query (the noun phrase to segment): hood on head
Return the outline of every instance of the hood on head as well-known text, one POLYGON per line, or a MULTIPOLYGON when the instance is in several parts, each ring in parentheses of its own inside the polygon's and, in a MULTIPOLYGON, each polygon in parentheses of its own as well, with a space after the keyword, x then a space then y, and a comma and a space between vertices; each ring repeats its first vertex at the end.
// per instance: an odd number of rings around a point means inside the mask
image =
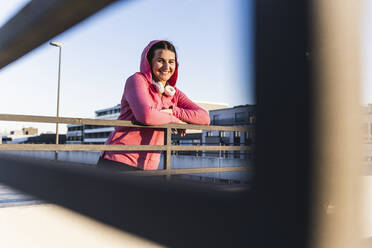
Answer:
MULTIPOLYGON (((145 76, 149 83, 153 82, 152 81, 152 73, 150 65, 147 59, 147 55, 151 47, 155 44, 163 40, 153 40, 155 41, 151 41, 145 48, 142 53, 141 57, 140 72, 145 76)), ((176 67, 174 72, 170 79, 168 80, 168 84, 174 87, 175 87, 177 79, 178 73, 178 61, 176 56, 176 67)))

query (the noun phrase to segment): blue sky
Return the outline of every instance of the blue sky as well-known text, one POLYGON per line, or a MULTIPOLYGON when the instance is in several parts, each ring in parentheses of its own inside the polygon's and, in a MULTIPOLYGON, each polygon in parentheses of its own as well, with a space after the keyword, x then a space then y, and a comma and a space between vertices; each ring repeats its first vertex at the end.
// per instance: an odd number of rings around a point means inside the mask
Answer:
MULTIPOLYGON (((142 0, 138 1, 121 1, 112 5, 83 22, 53 39, 63 44, 62 55, 60 117, 94 117, 95 110, 113 106, 119 103, 126 78, 139 70, 140 56, 144 47, 153 39, 166 39, 173 42, 178 52, 180 67, 177 86, 190 98, 196 101, 226 103, 231 106, 254 103, 252 64, 252 23, 251 0, 188 0, 184 1, 162 0, 142 0)), ((0 79, 2 95, 0 102, 0 113, 55 116, 56 112, 56 103, 58 60, 58 49, 46 43, 0 71, 0 79)), ((0 0, 3 10, 0 16, 0 25, 4 24, 16 11, 28 1, 20 0, 0 0)), ((2 122, 0 126, 0 132, 5 129, 10 130, 32 125, 38 127, 41 131, 54 130, 54 124, 21 124, 2 122)))

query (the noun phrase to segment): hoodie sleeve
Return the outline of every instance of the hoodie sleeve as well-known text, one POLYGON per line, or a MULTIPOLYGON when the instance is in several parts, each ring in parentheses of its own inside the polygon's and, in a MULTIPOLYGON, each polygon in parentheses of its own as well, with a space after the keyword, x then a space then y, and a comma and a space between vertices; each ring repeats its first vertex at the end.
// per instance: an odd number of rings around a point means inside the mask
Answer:
POLYGON ((136 121, 146 125, 160 125, 172 123, 179 123, 179 119, 171 114, 161 112, 152 106, 152 98, 149 92, 148 85, 147 81, 140 74, 136 73, 128 79, 126 83, 123 97, 126 99, 135 117, 136 121))
POLYGON ((189 99, 185 94, 177 89, 179 92, 177 104, 176 106, 173 106, 173 113, 176 117, 182 121, 192 124, 209 125, 210 123, 210 119, 209 114, 207 111, 200 107, 189 99))

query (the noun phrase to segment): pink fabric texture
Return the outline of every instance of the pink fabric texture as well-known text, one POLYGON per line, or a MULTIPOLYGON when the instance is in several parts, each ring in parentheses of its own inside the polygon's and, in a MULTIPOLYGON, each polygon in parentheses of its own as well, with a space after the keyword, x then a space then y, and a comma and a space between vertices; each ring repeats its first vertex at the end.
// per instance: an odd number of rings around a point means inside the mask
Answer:
MULTIPOLYGON (((176 87, 178 72, 178 64, 174 73, 168 82, 176 91, 174 96, 168 96, 158 93, 152 83, 152 75, 150 65, 147 60, 147 54, 152 45, 160 41, 156 40, 149 43, 142 53, 141 60, 140 71, 129 77, 126 82, 121 102, 121 111, 118 120, 136 121, 146 125, 160 125, 172 123, 178 123, 179 120, 193 124, 209 125, 210 121, 208 112, 198 106, 176 87), (166 113, 160 112, 161 109, 173 108, 173 115, 166 113)), ((115 127, 115 129, 108 137, 106 144, 123 145, 164 145, 164 131, 148 128, 115 127)), ((103 158, 123 163, 146 170, 157 170, 160 159, 160 151, 106 151, 103 158)))

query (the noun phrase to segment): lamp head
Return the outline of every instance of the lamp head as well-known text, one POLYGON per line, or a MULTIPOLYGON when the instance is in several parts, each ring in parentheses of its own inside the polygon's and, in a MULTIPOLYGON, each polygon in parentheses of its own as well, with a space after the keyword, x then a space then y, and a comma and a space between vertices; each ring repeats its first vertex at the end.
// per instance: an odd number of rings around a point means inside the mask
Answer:
POLYGON ((62 46, 62 44, 57 42, 51 41, 49 44, 53 46, 55 46, 61 48, 62 46))

